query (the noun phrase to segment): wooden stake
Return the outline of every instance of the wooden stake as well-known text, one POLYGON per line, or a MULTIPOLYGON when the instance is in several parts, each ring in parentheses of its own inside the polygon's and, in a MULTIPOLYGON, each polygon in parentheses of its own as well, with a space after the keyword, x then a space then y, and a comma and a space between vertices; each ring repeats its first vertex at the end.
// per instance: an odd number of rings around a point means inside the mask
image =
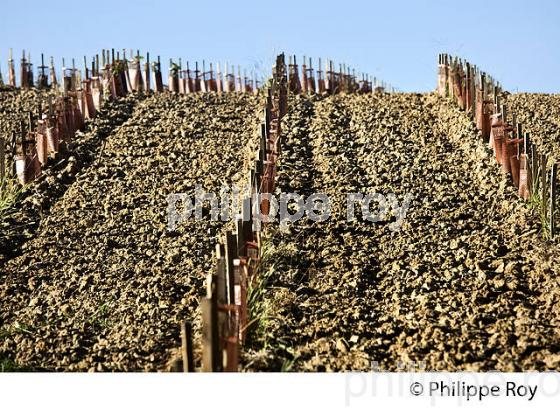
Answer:
MULTIPOLYGON (((243 216, 242 221, 242 225, 241 225, 243 233, 244 240, 247 242, 254 242, 252 227, 253 223, 252 222, 252 202, 250 196, 246 196, 242 202, 242 212, 243 216)), ((245 255, 248 256, 248 251, 249 250, 245 249, 245 255)), ((247 246, 245 243, 245 247, 247 246)))
POLYGON ((476 118, 476 85, 477 73, 476 66, 472 67, 471 68, 471 81, 470 86, 471 108, 471 116, 473 119, 476 118))
POLYGON ((5 139, 0 137, 0 190, 3 189, 4 182, 5 178, 5 139))
MULTIPOLYGON (((517 124, 516 137, 518 139, 519 139, 523 138, 522 125, 523 124, 519 123, 517 124)), ((520 158, 521 152, 521 143, 518 142, 516 145, 517 147, 517 157, 520 158)), ((526 143, 524 139, 524 144, 526 143)), ((526 153, 526 151, 523 152, 526 153)))
POLYGON ((243 219, 241 218, 237 220, 236 228, 237 226, 237 251, 239 254, 239 256, 247 256, 247 249, 245 245, 246 245, 247 240, 244 236, 245 232, 243 228, 243 219))
POLYGON ((20 74, 21 88, 28 88, 29 86, 28 72, 27 61, 25 57, 25 51, 22 52, 22 57, 20 65, 20 74))
POLYGON ((228 293, 227 276, 227 272, 226 261, 224 257, 224 245, 218 244, 216 245, 217 251, 217 264, 216 268, 217 272, 216 279, 216 285, 217 303, 223 305, 228 303, 228 293))
POLYGON ((546 156, 543 154, 541 154, 540 161, 541 167, 540 165, 541 171, 541 193, 542 191, 541 197, 543 209, 543 213, 546 218, 548 208, 547 205, 547 199, 546 201, 547 195, 547 176, 546 165, 547 161, 546 160, 546 156))
POLYGON ((556 228, 555 219, 556 191, 557 169, 557 163, 553 163, 551 171, 550 190, 550 219, 549 223, 550 231, 550 239, 554 239, 556 228))
POLYGON ((182 345, 181 349, 183 364, 183 371, 191 373, 194 372, 193 346, 192 341, 192 328, 190 322, 181 322, 181 335, 182 345))
POLYGON ((236 239, 234 235, 231 231, 226 231, 225 246, 226 274, 227 283, 226 281, 227 297, 228 297, 227 302, 229 304, 235 304, 235 284, 234 263, 234 259, 238 259, 237 246, 236 239))
POLYGON ((203 297, 200 304, 202 313, 202 342, 203 346, 202 365, 203 372, 218 372, 221 368, 221 362, 219 345, 218 324, 218 314, 216 293, 213 275, 209 275, 207 284, 211 293, 207 297, 203 297))
POLYGON ((535 194, 536 192, 536 188, 538 185, 538 180, 537 175, 538 177, 537 169, 536 154, 534 145, 530 144, 530 166, 529 173, 531 181, 530 190, 531 195, 535 194))
POLYGON ((151 86, 150 75, 151 77, 150 68, 150 56, 149 52, 147 52, 146 57, 146 61, 144 65, 144 86, 145 92, 149 94, 151 90, 151 86))

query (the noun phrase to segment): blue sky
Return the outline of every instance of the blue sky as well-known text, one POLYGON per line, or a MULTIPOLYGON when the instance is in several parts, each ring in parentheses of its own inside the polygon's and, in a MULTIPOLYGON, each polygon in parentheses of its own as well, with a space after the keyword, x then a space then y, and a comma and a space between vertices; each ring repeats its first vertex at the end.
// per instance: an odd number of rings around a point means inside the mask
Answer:
POLYGON ((76 57, 78 62, 104 48, 135 49, 161 55, 165 62, 171 57, 181 57, 185 60, 227 61, 247 67, 258 66, 267 73, 275 54, 281 51, 303 56, 330 58, 382 78, 404 91, 429 91, 435 87, 437 54, 443 51, 463 56, 494 76, 510 91, 560 92, 560 1, 460 1, 339 1, 335 2, 305 1, 268 2, 264 1, 179 1, 171 0, 160 2, 144 0, 128 1, 26 1, 8 0, 0 6, 0 66, 5 76, 9 47, 19 57, 23 48, 30 51, 36 66, 41 52, 58 59, 76 57))

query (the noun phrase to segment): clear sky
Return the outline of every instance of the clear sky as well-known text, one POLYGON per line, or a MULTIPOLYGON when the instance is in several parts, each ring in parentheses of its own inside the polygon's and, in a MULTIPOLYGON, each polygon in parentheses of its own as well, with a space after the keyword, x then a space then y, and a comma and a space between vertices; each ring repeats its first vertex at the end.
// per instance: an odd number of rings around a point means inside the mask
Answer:
POLYGON ((268 73, 275 54, 282 51, 300 56, 331 58, 336 62, 345 62, 358 70, 378 76, 404 91, 429 91, 435 87, 437 54, 442 51, 463 56, 494 76, 510 91, 560 92, 560 2, 556 1, 407 1, 358 1, 348 0, 332 2, 303 0, 293 1, 198 0, 194 1, 106 1, 4 0, 0 6, 0 66, 5 77, 9 47, 18 58, 23 48, 30 51, 36 67, 41 51, 58 59, 75 57, 79 61, 103 48, 132 49, 161 55, 165 63, 169 57, 181 57, 185 60, 227 61, 249 68, 255 66, 268 73))

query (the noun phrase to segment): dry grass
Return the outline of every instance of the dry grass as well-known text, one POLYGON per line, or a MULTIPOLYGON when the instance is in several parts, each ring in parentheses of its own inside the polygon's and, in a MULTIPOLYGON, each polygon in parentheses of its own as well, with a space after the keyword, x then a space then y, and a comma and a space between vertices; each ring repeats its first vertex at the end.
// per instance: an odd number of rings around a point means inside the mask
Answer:
POLYGON ((0 181, 0 219, 12 212, 13 212, 15 204, 22 191, 22 187, 15 178, 6 177, 0 181))

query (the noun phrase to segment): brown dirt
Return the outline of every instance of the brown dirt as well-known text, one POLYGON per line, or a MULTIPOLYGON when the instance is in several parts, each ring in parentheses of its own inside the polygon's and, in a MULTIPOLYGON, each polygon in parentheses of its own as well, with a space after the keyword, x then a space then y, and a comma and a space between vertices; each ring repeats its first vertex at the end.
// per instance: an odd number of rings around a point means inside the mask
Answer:
POLYGON ((151 97, 137 105, 131 118, 108 136, 94 164, 77 173, 75 181, 41 221, 35 237, 23 245, 21 255, 2 265, 0 277, 0 358, 13 361, 17 366, 38 370, 72 371, 137 370, 162 370, 179 341, 179 321, 193 319, 203 287, 203 279, 212 266, 211 254, 216 234, 223 223, 189 221, 173 233, 167 232, 167 194, 172 193, 192 193, 197 183, 210 191, 239 178, 238 174, 248 156, 244 151, 254 139, 258 121, 256 97, 232 94, 223 96, 210 95, 181 97, 166 95, 151 97))
POLYGON ((43 167, 40 177, 24 188, 11 209, 5 210, 0 217, 0 264, 6 263, 7 260, 21 253, 23 243, 36 235, 41 219, 50 213, 50 209, 75 181, 77 176, 82 169, 92 164, 98 157, 104 141, 109 134, 129 119, 138 100, 134 95, 129 97, 107 103, 95 119, 88 121, 84 131, 78 131, 69 145, 61 144, 61 149, 55 158, 50 158, 46 167, 43 167))
POLYGON ((507 103, 509 108, 517 115, 518 121, 524 125, 524 131, 530 132, 532 138, 543 152, 549 153, 551 157, 550 162, 554 159, 557 163, 560 162, 560 95, 556 94, 534 94, 522 93, 520 94, 512 94, 507 97, 507 103))
MULTIPOLYGON (((516 194, 466 116, 444 100, 432 95, 399 94, 383 96, 354 96, 295 98, 283 128, 287 133, 280 163, 279 189, 285 192, 327 193, 335 204, 328 222, 312 223, 306 219, 282 229, 275 226, 266 239, 273 273, 263 302, 266 313, 244 356, 244 370, 316 371, 369 370, 374 362, 386 370, 501 370, 506 371, 560 369, 558 307, 560 283, 559 246, 540 240, 538 219, 516 194), (412 203, 400 231, 390 230, 395 215, 382 224, 363 221, 345 222, 346 196, 348 192, 395 194, 400 203, 406 193, 413 193, 412 203)), ((78 139, 77 151, 34 186, 21 203, 34 226, 4 246, 11 250, 0 254, 0 359, 31 370, 80 371, 163 370, 179 345, 178 322, 192 320, 198 336, 198 302, 205 275, 213 269, 212 250, 224 223, 189 221, 174 233, 167 232, 167 193, 193 193, 196 183, 211 191, 244 177, 260 118, 258 97, 233 95, 177 96, 164 95, 115 105, 78 139)), ((535 135, 552 135, 559 114, 532 122, 533 95, 513 103, 528 115, 519 117, 535 135)), ((538 97, 539 107, 548 104, 546 97, 538 97)), ((554 146, 554 138, 542 142, 554 146)))
POLYGON ((399 94, 383 96, 346 96, 324 99, 297 99, 284 128, 288 133, 281 163, 280 190, 299 193, 324 192, 330 195, 335 206, 330 221, 316 224, 303 220, 285 229, 276 229, 268 239, 275 265, 264 303, 267 308, 258 340, 253 342, 252 351, 245 358, 245 370, 345 371, 370 369, 374 361, 381 369, 474 370, 524 371, 529 370, 560 369, 560 335, 558 324, 560 289, 559 246, 541 242, 538 222, 495 163, 469 119, 449 103, 432 95, 399 94), (415 196, 400 232, 391 232, 389 223, 345 222, 345 196, 347 192, 395 193, 400 202, 407 192, 415 196))

